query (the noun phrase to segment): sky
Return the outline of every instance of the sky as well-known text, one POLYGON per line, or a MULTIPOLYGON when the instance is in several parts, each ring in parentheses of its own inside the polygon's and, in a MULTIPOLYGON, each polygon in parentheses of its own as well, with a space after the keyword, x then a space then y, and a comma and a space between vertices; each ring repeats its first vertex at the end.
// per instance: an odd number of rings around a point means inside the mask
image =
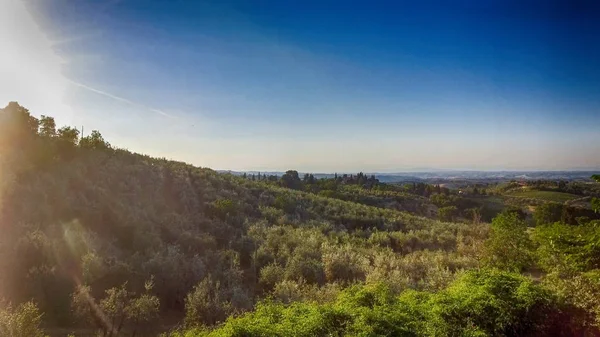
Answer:
POLYGON ((216 169, 275 171, 294 169, 304 172, 392 172, 419 169, 527 170, 600 169, 600 7, 591 1, 308 1, 54 0, 0 0, 0 106, 16 100, 36 115, 53 115, 59 125, 82 126, 85 134, 97 128, 111 144, 137 152, 174 159, 216 169))

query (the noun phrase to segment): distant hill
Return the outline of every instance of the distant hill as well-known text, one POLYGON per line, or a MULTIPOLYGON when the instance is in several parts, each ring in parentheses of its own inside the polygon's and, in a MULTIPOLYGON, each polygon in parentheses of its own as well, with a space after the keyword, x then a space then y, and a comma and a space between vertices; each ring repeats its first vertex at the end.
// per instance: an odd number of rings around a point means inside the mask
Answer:
MULTIPOLYGON (((487 180, 496 182, 500 182, 514 180, 563 180, 572 181, 576 180, 587 181, 593 181, 589 178, 595 174, 600 174, 600 170, 593 171, 581 171, 577 170, 573 171, 465 171, 443 170, 435 171, 423 171, 392 173, 387 173, 367 172, 366 175, 373 175, 382 182, 394 183, 399 182, 439 181, 448 180, 464 180, 483 181, 487 180)), ((277 176, 281 176, 286 172, 276 171, 261 172, 257 171, 236 171, 220 170, 219 173, 230 173, 235 175, 252 174, 264 174, 277 176)), ((312 173, 317 178, 333 178, 336 173, 312 173)), ((349 174, 356 174, 354 173, 337 173, 338 175, 349 174)), ((302 175, 309 172, 298 172, 302 175)))

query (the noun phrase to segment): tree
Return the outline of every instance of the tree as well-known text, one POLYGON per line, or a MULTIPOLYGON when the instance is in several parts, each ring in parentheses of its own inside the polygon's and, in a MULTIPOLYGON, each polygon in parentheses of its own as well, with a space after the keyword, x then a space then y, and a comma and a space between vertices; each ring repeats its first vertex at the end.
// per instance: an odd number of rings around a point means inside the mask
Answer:
POLYGON ((592 198, 591 202, 591 206, 595 213, 598 213, 600 210, 600 198, 592 198))
POLYGON ((533 248, 532 243, 526 231, 527 227, 526 223, 522 220, 514 213, 501 213, 492 220, 490 237, 485 241, 484 248, 484 263, 490 266, 511 271, 519 272, 530 266, 533 260, 532 252, 533 248))
POLYGON ((40 126, 40 130, 39 134, 42 136, 47 137, 52 137, 56 136, 56 124, 54 118, 43 115, 42 115, 39 121, 40 126))
POLYGON ((76 130, 78 129, 66 126, 61 128, 60 128, 57 133, 57 137, 58 136, 60 140, 64 141, 64 142, 72 145, 76 145, 78 140, 79 134, 79 130, 76 130))
POLYGON ((231 303, 226 300, 220 281, 215 281, 212 276, 208 276, 197 285, 187 296, 185 302, 185 325, 191 327, 199 326, 204 323, 209 324, 214 324, 225 319, 232 311, 231 303))
POLYGON ((456 206, 447 206, 445 207, 439 208, 438 211, 439 219, 443 221, 452 221, 457 214, 458 210, 456 206))
POLYGON ((477 225, 481 223, 482 215, 481 208, 477 207, 475 208, 473 208, 465 210, 465 213, 471 216, 473 223, 473 224, 477 225))
POLYGON ((547 270, 572 271, 577 271, 582 272, 600 268, 600 228, 598 221, 593 221, 580 225, 573 226, 559 222, 537 227, 535 229, 533 237, 536 242, 538 247, 537 254, 540 265, 547 270))
POLYGON ((11 102, 1 111, 0 118, 0 134, 4 137, 10 138, 16 140, 22 140, 33 135, 38 135, 39 120, 31 115, 28 109, 21 106, 16 102, 11 102))
POLYGON ((107 327, 100 314, 95 300, 92 296, 90 287, 82 285, 77 287, 71 298, 72 300, 72 309, 75 316, 78 320, 87 324, 92 325, 103 331, 103 336, 106 336, 107 331, 107 327))
POLYGON ((285 187, 293 189, 301 189, 302 183, 302 181, 300 180, 298 172, 294 170, 287 170, 280 180, 283 187, 285 187))
POLYGON ((220 218, 224 220, 228 217, 236 215, 238 210, 238 205, 233 200, 229 199, 219 199, 214 201, 211 205, 211 210, 213 214, 220 218))
POLYGON ((530 279, 518 274, 495 270, 482 269, 477 271, 470 271, 464 274, 455 281, 446 289, 436 294, 429 300, 426 314, 428 318, 427 330, 431 336, 542 336, 550 333, 558 335, 566 335, 554 329, 565 329, 564 325, 554 320, 560 310, 557 304, 547 290, 536 284, 530 279))
MULTIPOLYGON (((591 202, 592 209, 593 209, 595 213, 598 213, 600 210, 600 198, 593 198, 591 202)), ((596 181, 599 182, 600 182, 600 175, 593 175, 591 178, 596 181)))
POLYGON ((93 130, 91 134, 88 136, 84 137, 80 140, 79 145, 84 148, 99 149, 107 149, 111 148, 110 144, 104 140, 103 136, 101 135, 99 131, 95 130, 93 130))
POLYGON ((56 140, 57 152, 60 157, 65 158, 71 158, 74 156, 79 136, 79 132, 76 128, 68 127, 63 127, 58 130, 56 140))
POLYGON ((154 319, 158 316, 160 303, 158 298, 150 293, 155 285, 152 278, 144 284, 145 292, 137 297, 131 292, 126 289, 127 282, 120 286, 111 288, 105 291, 105 296, 98 304, 91 293, 91 288, 88 286, 79 286, 72 296, 72 307, 75 315, 80 321, 84 321, 100 329, 104 337, 118 336, 125 325, 130 325, 132 332, 132 337, 134 337, 138 331, 146 331, 152 328, 154 319))
POLYGON ((158 298, 150 293, 154 286, 153 278, 145 283, 145 293, 136 298, 132 298, 126 309, 126 314, 128 319, 131 323, 133 328, 132 337, 134 337, 139 330, 149 331, 154 324, 152 324, 154 319, 158 317, 160 302, 158 298))
POLYGON ((537 226, 553 223, 561 220, 563 213, 563 205, 556 203, 547 203, 536 207, 534 214, 534 218, 537 226))
POLYGON ((7 337, 44 337, 45 335, 40 326, 41 324, 42 314, 35 303, 31 302, 26 302, 15 308, 5 304, 0 305, 0 336, 7 337))
POLYGON ((126 288, 127 283, 124 283, 123 285, 106 290, 106 296, 100 302, 100 306, 102 313, 106 316, 108 325, 108 337, 115 336, 119 334, 125 322, 126 316, 131 294, 126 288))
POLYGON ((576 308, 588 314, 584 316, 585 323, 600 329, 600 301, 598 301, 598 294, 600 294, 600 270, 596 269, 591 271, 579 274, 575 274, 573 277, 561 278, 558 273, 551 273, 543 282, 566 303, 572 304, 576 308))

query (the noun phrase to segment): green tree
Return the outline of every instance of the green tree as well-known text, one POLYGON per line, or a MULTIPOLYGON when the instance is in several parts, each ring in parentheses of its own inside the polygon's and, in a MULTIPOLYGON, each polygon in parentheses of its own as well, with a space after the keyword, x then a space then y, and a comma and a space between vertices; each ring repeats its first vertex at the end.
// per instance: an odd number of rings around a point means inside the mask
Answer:
POLYGON ((10 305, 5 304, 0 306, 0 336, 7 337, 44 337, 45 335, 41 327, 42 314, 35 303, 31 302, 26 302, 14 308, 10 305))
POLYGON ((447 206, 438 209, 438 215, 440 220, 445 221, 453 221, 454 217, 458 214, 458 210, 456 206, 447 206))
POLYGON ((260 269, 259 283, 261 286, 263 291, 266 292, 272 290, 275 285, 280 282, 283 281, 284 277, 285 269, 276 263, 271 264, 267 265, 260 269))
POLYGON ((74 315, 78 320, 78 321, 95 327, 102 330, 102 335, 106 337, 107 331, 107 325, 98 309, 96 301, 92 296, 90 287, 82 285, 77 287, 71 298, 72 300, 72 308, 74 315))
POLYGON ((231 304, 226 298, 220 281, 214 280, 212 276, 208 276, 199 283, 187 296, 185 302, 185 322, 186 326, 191 327, 200 326, 204 324, 209 324, 211 325, 224 320, 233 310, 231 304))
POLYGON ((54 118, 48 116, 42 115, 39 121, 40 126, 40 130, 39 134, 42 136, 47 137, 52 137, 56 136, 56 124, 54 118))
POLYGON ((61 128, 60 128, 57 133, 58 138, 68 144, 73 145, 73 146, 77 144, 79 136, 79 130, 76 130, 78 129, 66 126, 61 128))
POLYGON ((294 170, 287 170, 280 180, 283 187, 285 187, 293 189, 301 189, 302 187, 302 181, 300 180, 298 172, 294 170))
POLYGON ((533 260, 532 252, 533 248, 532 243, 527 232, 527 224, 514 213, 502 213, 492 220, 490 236, 486 241, 484 245, 484 257, 483 262, 490 266, 506 270, 519 272, 532 264, 533 260))
POLYGON ((563 272, 568 271, 572 272, 577 271, 581 272, 590 270, 600 268, 600 227, 598 221, 593 221, 585 224, 574 226, 557 222, 552 224, 536 227, 533 237, 538 246, 537 253, 539 259, 540 265, 549 271, 556 270, 563 272))
POLYGON ((596 213, 600 212, 600 198, 592 198, 591 202, 591 206, 595 213, 596 213))
POLYGON ((572 277, 559 277, 560 273, 552 273, 544 279, 544 284, 566 303, 570 304, 584 313, 584 324, 600 328, 600 301, 598 301, 598 294, 600 294, 600 270, 596 269, 588 272, 573 275, 572 277))
POLYGON ((145 283, 145 292, 138 297, 132 298, 126 309, 126 315, 132 326, 133 331, 131 336, 134 337, 138 331, 146 332, 151 331, 156 324, 154 324, 156 318, 158 318, 160 302, 158 298, 150 293, 155 285, 152 279, 145 283))
POLYGON ((561 335, 555 328, 564 328, 561 323, 553 319, 559 312, 558 306, 552 295, 545 289, 536 284, 531 280, 521 275, 502 271, 482 269, 484 270, 467 272, 454 282, 446 289, 435 295, 427 302, 426 313, 427 320, 426 325, 427 336, 542 336, 552 332, 561 335))
POLYGON ((91 134, 88 136, 84 137, 80 140, 79 145, 84 148, 101 149, 107 149, 111 148, 111 145, 107 142, 104 139, 100 132, 96 130, 93 130, 91 134))
POLYGON ((107 336, 109 337, 118 335, 123 327, 127 314, 127 310, 131 296, 131 293, 126 288, 126 282, 123 285, 106 290, 106 295, 100 302, 100 307, 107 320, 108 326, 108 332, 107 336))
POLYGON ((537 225, 539 226, 547 224, 550 224, 555 222, 560 221, 563 214, 563 205, 556 203, 547 203, 536 207, 535 211, 533 216, 537 225))
POLYGON ((57 132, 56 143, 57 151, 58 155, 63 158, 68 159, 73 158, 76 152, 76 147, 78 143, 79 136, 79 132, 76 128, 68 127, 61 127, 57 132))
MULTIPOLYGON (((592 198, 591 203, 592 208, 596 214, 597 213, 600 212, 600 198, 592 198)), ((591 178, 597 182, 600 182, 600 175, 593 175, 591 178)))
POLYGON ((26 139, 38 134, 39 124, 39 120, 31 115, 28 109, 21 106, 16 102, 10 102, 5 108, 0 111, 0 131, 1 139, 10 141, 11 140, 18 142, 26 141, 26 139))
POLYGON ((234 200, 228 199, 219 199, 214 201, 211 205, 211 211, 218 217, 224 220, 228 217, 236 215, 238 210, 238 206, 234 200))
POLYGON ((99 302, 92 296, 92 292, 90 286, 79 286, 72 296, 72 308, 74 313, 78 320, 94 326, 101 331, 101 335, 105 337, 119 336, 125 326, 129 326, 133 337, 139 332, 150 332, 155 325, 155 320, 158 316, 159 312, 160 304, 159 298, 151 294, 154 285, 153 278, 145 283, 145 292, 138 296, 126 289, 126 283, 118 287, 114 287, 105 291, 105 297, 99 302))

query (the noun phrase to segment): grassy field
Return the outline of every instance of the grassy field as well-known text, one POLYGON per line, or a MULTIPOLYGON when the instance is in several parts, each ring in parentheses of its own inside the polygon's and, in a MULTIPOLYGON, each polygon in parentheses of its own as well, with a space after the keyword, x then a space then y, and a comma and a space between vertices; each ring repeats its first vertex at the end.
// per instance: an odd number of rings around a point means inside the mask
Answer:
POLYGON ((580 196, 568 193, 553 191, 526 190, 515 190, 508 193, 507 195, 517 197, 531 198, 562 203, 570 200, 579 198, 580 196))

